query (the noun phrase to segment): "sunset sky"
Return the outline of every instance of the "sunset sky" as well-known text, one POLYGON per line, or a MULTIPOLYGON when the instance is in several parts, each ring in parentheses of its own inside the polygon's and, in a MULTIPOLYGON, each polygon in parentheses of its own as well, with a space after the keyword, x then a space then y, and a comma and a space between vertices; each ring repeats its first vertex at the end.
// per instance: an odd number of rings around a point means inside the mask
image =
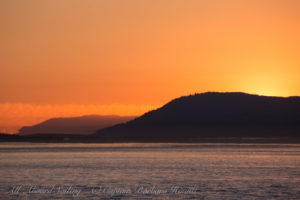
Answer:
POLYGON ((300 0, 150 0, 39 0, 0 0, 0 132, 15 133, 22 125, 31 125, 51 117, 72 116, 91 114, 137 115, 162 105, 174 98, 185 95, 209 91, 238 91, 263 95, 292 96, 300 96, 300 0))

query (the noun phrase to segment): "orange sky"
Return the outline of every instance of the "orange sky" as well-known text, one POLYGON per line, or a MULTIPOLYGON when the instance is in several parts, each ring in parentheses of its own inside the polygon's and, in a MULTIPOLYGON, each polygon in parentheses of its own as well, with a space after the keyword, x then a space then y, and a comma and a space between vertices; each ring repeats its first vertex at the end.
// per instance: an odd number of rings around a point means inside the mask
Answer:
POLYGON ((268 95, 286 96, 300 95, 300 0, 213 0, 209 1, 199 0, 100 0, 70 1, 38 0, 5 0, 0 3, 0 131, 15 132, 21 125, 30 125, 50 117, 89 114, 104 114, 137 115, 159 106, 176 97, 196 92, 215 91, 238 91, 268 95))

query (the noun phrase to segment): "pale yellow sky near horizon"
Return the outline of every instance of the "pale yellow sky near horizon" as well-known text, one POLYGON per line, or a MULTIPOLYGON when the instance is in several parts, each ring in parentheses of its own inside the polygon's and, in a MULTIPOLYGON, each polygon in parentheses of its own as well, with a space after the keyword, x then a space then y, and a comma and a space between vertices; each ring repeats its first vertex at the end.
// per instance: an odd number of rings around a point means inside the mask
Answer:
POLYGON ((26 0, 2 0, 0 4, 0 114, 0 131, 15 132, 21 125, 30 125, 50 117, 69 116, 88 114, 102 114, 137 115, 162 105, 174 98, 185 95, 209 91, 236 91, 275 96, 300 96, 300 0, 214 0, 210 1, 198 0, 94 0, 81 1, 77 0, 26 0), (93 104, 98 106, 92 110, 93 104))

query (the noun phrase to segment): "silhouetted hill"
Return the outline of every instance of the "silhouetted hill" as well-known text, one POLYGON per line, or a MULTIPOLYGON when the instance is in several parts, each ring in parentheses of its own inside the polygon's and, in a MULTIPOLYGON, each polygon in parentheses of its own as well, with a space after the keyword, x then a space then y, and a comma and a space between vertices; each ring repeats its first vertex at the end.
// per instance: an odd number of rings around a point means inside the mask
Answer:
POLYGON ((106 116, 91 115, 87 116, 76 117, 64 118, 53 118, 45 121, 36 125, 27 127, 22 127, 19 131, 20 135, 43 134, 91 134, 102 128, 108 127, 116 124, 126 122, 131 120, 135 117, 110 116, 106 116))
POLYGON ((257 137, 300 136, 300 97, 290 97, 286 98, 280 97, 272 97, 253 95, 242 93, 218 93, 210 92, 206 93, 181 97, 173 100, 162 107, 156 110, 151 111, 129 122, 102 129, 97 132, 99 136, 106 137, 257 137))

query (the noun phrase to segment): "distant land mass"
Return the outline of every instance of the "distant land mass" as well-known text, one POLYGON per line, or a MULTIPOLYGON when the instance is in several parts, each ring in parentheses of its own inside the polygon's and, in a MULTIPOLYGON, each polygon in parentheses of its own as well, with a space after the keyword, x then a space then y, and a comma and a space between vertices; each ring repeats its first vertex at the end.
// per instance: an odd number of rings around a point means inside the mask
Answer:
POLYGON ((89 115, 86 116, 75 117, 65 118, 55 118, 49 119, 43 122, 33 126, 29 126, 23 127, 19 130, 19 135, 47 134, 91 134, 95 133, 97 130, 117 124, 126 122, 131 120, 136 117, 130 116, 117 116, 111 115, 112 116, 89 115))
POLYGON ((300 136, 300 97, 274 97, 254 95, 236 92, 232 93, 224 93, 210 92, 206 93, 185 96, 175 99, 158 109, 148 112, 141 116, 126 123, 122 123, 96 131, 99 137, 112 137, 116 138, 121 137, 148 137, 166 138, 173 137, 184 138, 188 137, 192 138, 205 137, 291 137, 300 136))

